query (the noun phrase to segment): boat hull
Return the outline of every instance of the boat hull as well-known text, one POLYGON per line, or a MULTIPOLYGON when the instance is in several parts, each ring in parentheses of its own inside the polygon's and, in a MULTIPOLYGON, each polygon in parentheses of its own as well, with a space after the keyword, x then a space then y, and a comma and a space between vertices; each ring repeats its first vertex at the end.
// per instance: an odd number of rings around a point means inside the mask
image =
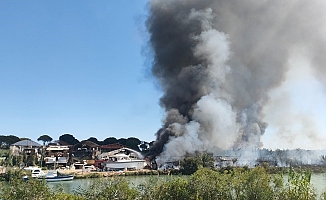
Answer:
POLYGON ((49 177, 43 178, 48 182, 53 182, 62 181, 66 181, 73 180, 74 178, 74 176, 70 175, 66 175, 68 176, 53 177, 49 177))
POLYGON ((144 160, 129 160, 127 161, 113 162, 109 162, 105 163, 105 167, 107 170, 124 169, 143 169, 146 165, 146 161, 144 160))

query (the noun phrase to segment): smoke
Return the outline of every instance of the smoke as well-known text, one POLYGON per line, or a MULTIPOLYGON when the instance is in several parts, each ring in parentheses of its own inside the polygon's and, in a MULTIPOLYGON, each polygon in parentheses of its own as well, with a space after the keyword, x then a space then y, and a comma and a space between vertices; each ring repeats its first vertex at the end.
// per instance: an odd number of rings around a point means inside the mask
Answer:
POLYGON ((287 71, 295 66, 291 66, 289 60, 293 52, 298 48, 303 48, 310 52, 311 65, 314 69, 316 77, 321 81, 325 79, 326 69, 324 65, 325 39, 324 16, 325 5, 320 1, 289 0, 285 2, 280 0, 245 1, 239 0, 151 0, 149 4, 149 16, 146 23, 150 38, 150 46, 153 53, 152 73, 160 85, 164 93, 160 100, 160 104, 166 111, 166 118, 161 129, 156 133, 157 141, 151 149, 149 155, 156 156, 163 162, 170 157, 181 157, 203 151, 210 152, 215 148, 224 149, 241 149, 262 147, 261 137, 265 132, 268 123, 264 121, 265 115, 264 108, 269 101, 269 93, 280 86, 285 80, 287 71))

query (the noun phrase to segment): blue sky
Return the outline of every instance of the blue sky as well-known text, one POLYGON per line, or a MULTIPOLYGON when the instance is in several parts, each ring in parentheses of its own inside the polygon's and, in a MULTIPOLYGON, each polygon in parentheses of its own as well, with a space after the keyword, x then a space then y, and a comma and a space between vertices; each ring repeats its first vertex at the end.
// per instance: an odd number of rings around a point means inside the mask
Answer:
POLYGON ((0 95, 1 102, 0 111, 0 135, 15 135, 19 137, 27 137, 35 140, 43 134, 49 135, 54 139, 65 133, 70 133, 80 140, 96 137, 101 140, 112 136, 118 138, 137 137, 142 140, 149 141, 156 140, 154 134, 161 126, 161 120, 164 113, 158 104, 161 93, 154 85, 152 80, 146 72, 146 57, 141 53, 147 38, 144 32, 144 21, 146 17, 146 0, 129 1, 125 0, 111 1, 8 1, 1 0, 0 5, 0 95))
MULTIPOLYGON (((146 4, 148 0, 90 1, 32 1, 0 0, 0 135, 15 135, 19 137, 26 137, 36 140, 40 136, 46 134, 51 136, 55 140, 65 133, 70 133, 80 140, 96 137, 100 140, 110 137, 122 138, 135 137, 145 141, 155 140, 155 133, 160 127, 165 113, 159 105, 159 99, 162 94, 154 83, 148 72, 149 66, 146 66, 146 57, 143 53, 148 37, 144 28, 144 22, 146 18, 146 4)), ((266 148, 316 148, 325 147, 323 142, 318 145, 312 140, 308 143, 306 132, 313 132, 319 141, 325 141, 326 126, 324 126, 326 106, 315 106, 315 111, 310 108, 314 105, 321 105, 326 101, 326 96, 322 88, 308 72, 304 71, 289 70, 288 80, 279 88, 272 92, 270 104, 266 108, 266 121, 270 124, 262 140, 266 148), (303 117, 297 116, 316 116, 306 129, 296 125, 308 121, 303 117), (289 115, 287 122, 278 120, 285 114, 289 115), (282 131, 293 137, 284 138, 282 131), (300 86, 305 79, 308 87, 300 86), (290 95, 288 99, 284 100, 285 95, 290 95), (274 108, 281 108, 277 113, 274 108), (298 138, 294 142, 291 138, 298 138), (280 102, 285 105, 280 107, 280 102)), ((306 69, 300 60, 294 59, 293 67, 301 64, 298 69, 306 69)))

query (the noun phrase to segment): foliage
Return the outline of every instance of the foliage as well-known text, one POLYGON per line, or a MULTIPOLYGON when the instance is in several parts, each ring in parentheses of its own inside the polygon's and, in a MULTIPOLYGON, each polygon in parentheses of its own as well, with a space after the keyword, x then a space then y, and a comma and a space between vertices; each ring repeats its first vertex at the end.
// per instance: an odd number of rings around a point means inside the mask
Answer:
POLYGON ((203 156, 202 154, 200 158, 203 166, 203 167, 208 168, 214 168, 214 162, 215 160, 213 156, 208 154, 203 154, 203 156))
POLYGON ((232 178, 232 183, 234 190, 234 194, 235 198, 240 200, 255 199, 267 200, 272 199, 278 199, 279 192, 282 187, 282 177, 278 176, 271 176, 270 174, 266 173, 265 169, 261 167, 258 167, 251 170, 242 170, 234 169, 233 173, 231 174, 232 178))
POLYGON ((7 149, 0 149, 0 157, 8 157, 9 155, 9 150, 7 149))
POLYGON ((321 199, 324 200, 326 200, 326 191, 324 191, 321 195, 321 199))
POLYGON ((105 145, 118 143, 118 140, 114 137, 108 137, 110 138, 106 138, 102 143, 102 145, 105 145))
POLYGON ((46 144, 44 143, 51 142, 53 139, 49 136, 47 135, 43 135, 41 136, 36 140, 38 141, 42 141, 43 143, 44 146, 46 144))
POLYGON ((108 178, 106 179, 102 179, 99 181, 95 183, 91 184, 87 190, 84 190, 80 188, 74 191, 74 194, 80 196, 84 197, 85 199, 92 200, 116 199, 123 200, 132 200, 137 198, 138 196, 138 191, 134 188, 129 187, 129 183, 124 179, 118 178, 108 178))
POLYGON ((0 146, 1 148, 5 148, 8 149, 10 145, 15 143, 21 140, 20 139, 20 138, 16 136, 10 135, 8 136, 0 135, 0 146))
POLYGON ((100 143, 97 138, 93 137, 91 137, 88 139, 87 140, 99 145, 100 145, 100 143))
POLYGON ((128 140, 124 138, 120 138, 119 140, 118 138, 118 143, 122 145, 126 146, 127 141, 128 140))
POLYGON ((291 168, 288 174, 288 182, 284 188, 282 192, 282 196, 287 199, 292 200, 312 200, 316 199, 316 195, 314 189, 311 184, 310 181, 311 177, 311 173, 309 170, 305 171, 302 170, 298 173, 296 172, 291 168))
POLYGON ((190 181, 190 186, 189 190, 190 190, 193 196, 193 199, 231 199, 231 192, 230 190, 231 186, 231 182, 227 180, 231 179, 230 178, 230 175, 226 174, 221 174, 218 172, 211 170, 207 168, 202 168, 192 175, 190 181))
POLYGON ((198 169, 202 167, 201 162, 201 161, 198 156, 196 157, 189 157, 183 158, 185 159, 181 162, 181 166, 182 170, 181 169, 182 174, 187 175, 189 175, 195 173, 198 169))
POLYGON ((138 138, 133 137, 129 137, 126 142, 126 146, 131 147, 129 148, 133 149, 137 151, 141 151, 140 150, 138 146, 142 143, 141 142, 138 138))
POLYGON ((161 182, 156 186, 154 196, 153 194, 153 199, 160 200, 174 200, 176 199, 181 200, 185 200, 189 199, 191 194, 190 193, 188 189, 188 184, 189 184, 188 180, 178 177, 179 178, 175 178, 169 181, 161 182))
POLYGON ((22 178, 24 173, 20 170, 12 170, 7 173, 7 175, 6 180, 10 182, 7 183, 9 184, 4 187, 2 187, 0 193, 2 198, 7 200, 26 199, 50 199, 52 195, 49 189, 44 181, 42 181, 35 179, 31 179, 25 182, 22 178))
POLYGON ((70 134, 64 134, 60 136, 59 139, 61 141, 63 141, 71 145, 74 145, 80 142, 72 135, 70 134))
POLYGON ((19 166, 24 163, 24 156, 22 155, 18 155, 16 156, 10 155, 9 160, 9 165, 12 166, 19 166))
POLYGON ((182 174, 187 175, 193 174, 195 172, 199 169, 203 167, 209 168, 213 168, 214 166, 214 159, 211 155, 207 154, 203 154, 195 157, 187 157, 181 162, 182 174))
MULTIPOLYGON (((266 200, 312 200, 316 199, 316 195, 310 183, 311 172, 307 171, 301 171, 297 172, 290 170, 288 176, 288 181, 284 181, 282 174, 268 174, 263 167, 257 167, 252 169, 236 168, 232 168, 232 170, 218 171, 207 168, 201 168, 188 178, 176 176, 168 180, 158 179, 158 176, 151 178, 149 182, 146 182, 135 187, 121 177, 102 178, 92 184, 86 189, 79 188, 71 194, 65 194, 63 190, 54 191, 50 191, 44 181, 31 179, 25 182, 21 179, 23 171, 19 170, 9 171, 7 179, 9 185, 1 187, 0 195, 5 199, 56 199, 79 200, 111 199, 160 200, 178 199, 197 200, 215 199, 224 200, 245 200, 249 199, 266 200)), ((320 197, 325 200, 326 196, 326 191, 320 197)))
POLYGON ((71 194, 66 194, 62 192, 51 192, 48 186, 44 180, 32 179, 25 181, 22 179, 23 173, 21 170, 15 170, 10 173, 8 177, 9 181, 5 186, 3 182, 0 191, 1 199, 11 200, 15 200, 19 199, 24 200, 41 200, 45 199, 52 200, 84 200, 84 198, 80 196, 71 194))

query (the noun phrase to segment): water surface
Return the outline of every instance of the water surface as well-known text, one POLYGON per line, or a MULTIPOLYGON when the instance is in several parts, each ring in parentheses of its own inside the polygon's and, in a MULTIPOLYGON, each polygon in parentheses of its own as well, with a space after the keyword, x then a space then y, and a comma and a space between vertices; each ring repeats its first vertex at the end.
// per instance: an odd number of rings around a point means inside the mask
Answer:
MULTIPOLYGON (((67 193, 73 193, 73 191, 79 189, 77 188, 86 189, 93 183, 100 180, 100 178, 90 178, 88 179, 76 179, 69 181, 55 182, 51 182, 47 183, 52 190, 56 190, 60 188, 61 188, 67 193)), ((317 195, 319 196, 322 192, 326 190, 326 173, 320 173, 316 174, 312 174, 311 181, 312 184, 316 190, 317 195)), ((161 175, 159 176, 130 176, 122 177, 128 180, 131 185, 136 186, 142 183, 148 183, 152 177, 156 177, 163 180, 168 180, 176 176, 161 175)), ((287 180, 286 175, 285 178, 287 180)))

